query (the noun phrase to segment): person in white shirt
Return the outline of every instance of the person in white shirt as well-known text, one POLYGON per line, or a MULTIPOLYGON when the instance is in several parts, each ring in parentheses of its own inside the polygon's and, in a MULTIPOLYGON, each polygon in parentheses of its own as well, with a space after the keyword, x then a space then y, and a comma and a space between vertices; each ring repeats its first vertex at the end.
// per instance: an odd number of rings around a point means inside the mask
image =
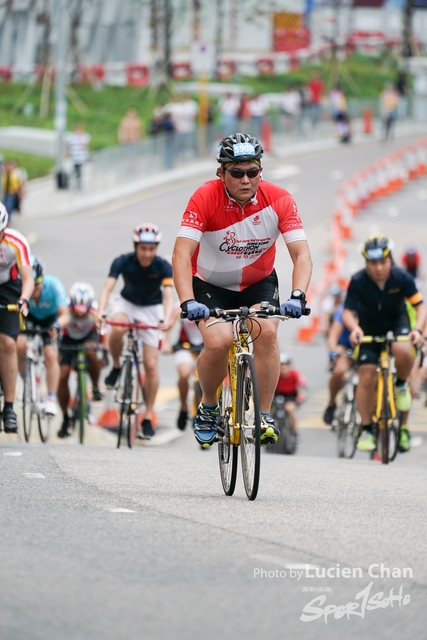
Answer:
POLYGON ((262 123, 267 113, 269 105, 268 100, 261 94, 257 93, 252 99, 249 103, 248 107, 251 115, 251 119, 252 135, 257 138, 261 138, 261 133, 262 123))
POLYGON ((294 131, 296 127, 299 134, 301 131, 301 123, 302 101, 300 93, 294 88, 289 88, 283 93, 281 101, 281 110, 285 118, 284 129, 287 131, 294 131))
POLYGON ((218 105, 220 112, 222 131, 223 136, 230 135, 236 131, 237 127, 238 116, 240 111, 240 98, 228 92, 224 97, 220 98, 218 105))
POLYGON ((91 137, 84 129, 83 123, 75 126, 75 131, 66 136, 67 152, 73 162, 77 188, 81 190, 82 184, 82 168, 89 156, 89 145, 91 137))

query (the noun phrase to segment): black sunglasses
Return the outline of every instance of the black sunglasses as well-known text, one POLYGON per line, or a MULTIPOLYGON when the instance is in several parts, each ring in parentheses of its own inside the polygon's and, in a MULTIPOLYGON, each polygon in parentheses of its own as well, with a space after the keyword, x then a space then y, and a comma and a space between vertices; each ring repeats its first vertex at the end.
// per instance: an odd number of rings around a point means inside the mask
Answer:
POLYGON ((258 176, 261 170, 259 167, 246 170, 236 168, 230 169, 229 169, 225 167, 225 170, 227 170, 233 178, 238 179, 242 179, 246 174, 248 178, 254 178, 258 176))

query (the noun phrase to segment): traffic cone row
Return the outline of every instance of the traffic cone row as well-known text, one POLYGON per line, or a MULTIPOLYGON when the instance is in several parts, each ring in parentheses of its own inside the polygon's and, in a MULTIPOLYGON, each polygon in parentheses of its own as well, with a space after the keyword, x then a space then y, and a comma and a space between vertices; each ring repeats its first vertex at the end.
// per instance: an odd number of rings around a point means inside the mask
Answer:
POLYGON ((342 200, 350 210, 353 216, 357 215, 358 211, 365 208, 376 199, 386 197, 403 187, 411 180, 427 175, 427 136, 414 144, 408 145, 401 149, 382 158, 350 178, 341 185, 339 192, 342 200))
POLYGON ((303 342, 312 342, 320 327, 319 311, 322 294, 332 283, 337 282, 345 283, 341 275, 346 255, 344 241, 353 238, 352 218, 376 199, 387 197, 404 186, 411 180, 427 175, 427 136, 418 141, 382 158, 345 181, 339 188, 336 195, 335 207, 332 218, 329 252, 330 256, 324 265, 321 279, 310 288, 307 299, 307 306, 312 309, 311 315, 301 317, 299 324, 298 341, 303 342))

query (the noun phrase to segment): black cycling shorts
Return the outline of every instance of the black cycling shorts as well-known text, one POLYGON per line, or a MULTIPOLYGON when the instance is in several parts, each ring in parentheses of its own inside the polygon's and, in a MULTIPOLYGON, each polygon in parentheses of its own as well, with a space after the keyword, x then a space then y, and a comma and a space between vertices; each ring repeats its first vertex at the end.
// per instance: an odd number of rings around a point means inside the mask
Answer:
POLYGON ((205 304, 209 309, 218 308, 226 309, 237 308, 244 306, 250 307, 260 303, 266 301, 275 306, 280 307, 277 273, 275 269, 271 274, 259 282, 249 286, 242 291, 233 291, 215 286, 196 277, 193 277, 193 288, 196 301, 205 304))
MULTIPOLYGON (((29 313, 25 320, 26 320, 26 323, 31 323, 34 327, 38 326, 42 329, 48 329, 54 324, 58 317, 58 314, 55 314, 42 319, 38 319, 30 313, 29 313)), ((43 333, 42 336, 44 346, 52 344, 52 339, 48 333, 43 333)))
MULTIPOLYGON (((368 343, 366 344, 361 344, 359 349, 358 365, 370 364, 377 365, 378 363, 380 352, 384 347, 384 343, 368 343)), ((394 335, 408 335, 411 331, 409 319, 405 311, 395 322, 393 326, 387 327, 387 330, 380 333, 373 331, 364 330, 365 335, 384 335, 389 331, 393 331, 394 335)))
POLYGON ((99 340, 99 334, 97 330, 93 330, 86 336, 81 339, 76 340, 66 335, 62 337, 61 343, 59 351, 60 359, 60 364, 63 365, 71 366, 76 356, 77 352, 75 349, 71 350, 67 350, 66 347, 68 345, 73 347, 90 342, 98 344, 99 340))
MULTIPOLYGON (((11 312, 6 309, 0 309, 0 333, 4 334, 16 340, 17 337, 21 330, 20 328, 19 313, 17 312, 11 312)), ((0 305, 16 304, 21 294, 21 280, 14 280, 0 285, 0 305)))

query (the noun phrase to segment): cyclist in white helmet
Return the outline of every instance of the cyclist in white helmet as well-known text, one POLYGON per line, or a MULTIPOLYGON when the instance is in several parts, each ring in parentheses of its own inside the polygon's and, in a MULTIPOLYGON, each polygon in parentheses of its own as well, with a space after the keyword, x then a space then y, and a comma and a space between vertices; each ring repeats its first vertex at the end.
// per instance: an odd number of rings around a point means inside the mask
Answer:
POLYGON ((69 321, 63 329, 63 333, 60 345, 60 378, 58 390, 58 399, 63 415, 63 421, 57 436, 64 439, 69 436, 69 424, 68 407, 70 396, 68 381, 72 363, 76 355, 75 346, 82 344, 92 349, 86 351, 86 356, 89 374, 92 382, 92 395, 93 401, 99 401, 103 397, 98 388, 100 369, 100 364, 95 350, 99 341, 99 336, 96 324, 98 315, 98 305, 95 299, 95 293, 92 286, 87 283, 77 282, 71 287, 68 301, 69 321), (72 346, 73 350, 66 348, 72 346))
MULTIPOLYGON (((114 300, 111 311, 113 320, 124 322, 138 321, 148 325, 161 325, 165 331, 169 327, 172 314, 173 300, 172 265, 156 254, 161 237, 161 233, 156 225, 151 223, 143 223, 135 228, 132 233, 134 251, 120 256, 114 260, 100 296, 99 305, 99 321, 101 322, 108 305, 109 298, 120 274, 124 282, 124 287, 114 300)), ((144 388, 145 392, 146 410, 140 433, 136 436, 150 437, 155 434, 151 423, 152 413, 159 383, 158 368, 158 358, 162 332, 156 329, 143 329, 139 333, 143 346, 143 362, 146 376, 144 388)), ((109 350, 113 360, 113 368, 104 380, 107 387, 114 387, 119 379, 120 369, 120 357, 123 346, 123 337, 128 329, 120 327, 113 327, 109 340, 109 350)))
MULTIPOLYGON (((31 263, 29 246, 23 235, 16 231, 8 228, 9 215, 4 205, 0 201, 0 305, 17 304, 25 317, 28 313, 29 301, 34 289, 34 281, 31 263)), ((16 340, 20 331, 19 314, 5 309, 0 309, 0 378, 4 395, 4 400, 2 416, 4 431, 8 433, 17 433, 18 429, 17 417, 13 408, 18 367, 17 347, 16 340)))

